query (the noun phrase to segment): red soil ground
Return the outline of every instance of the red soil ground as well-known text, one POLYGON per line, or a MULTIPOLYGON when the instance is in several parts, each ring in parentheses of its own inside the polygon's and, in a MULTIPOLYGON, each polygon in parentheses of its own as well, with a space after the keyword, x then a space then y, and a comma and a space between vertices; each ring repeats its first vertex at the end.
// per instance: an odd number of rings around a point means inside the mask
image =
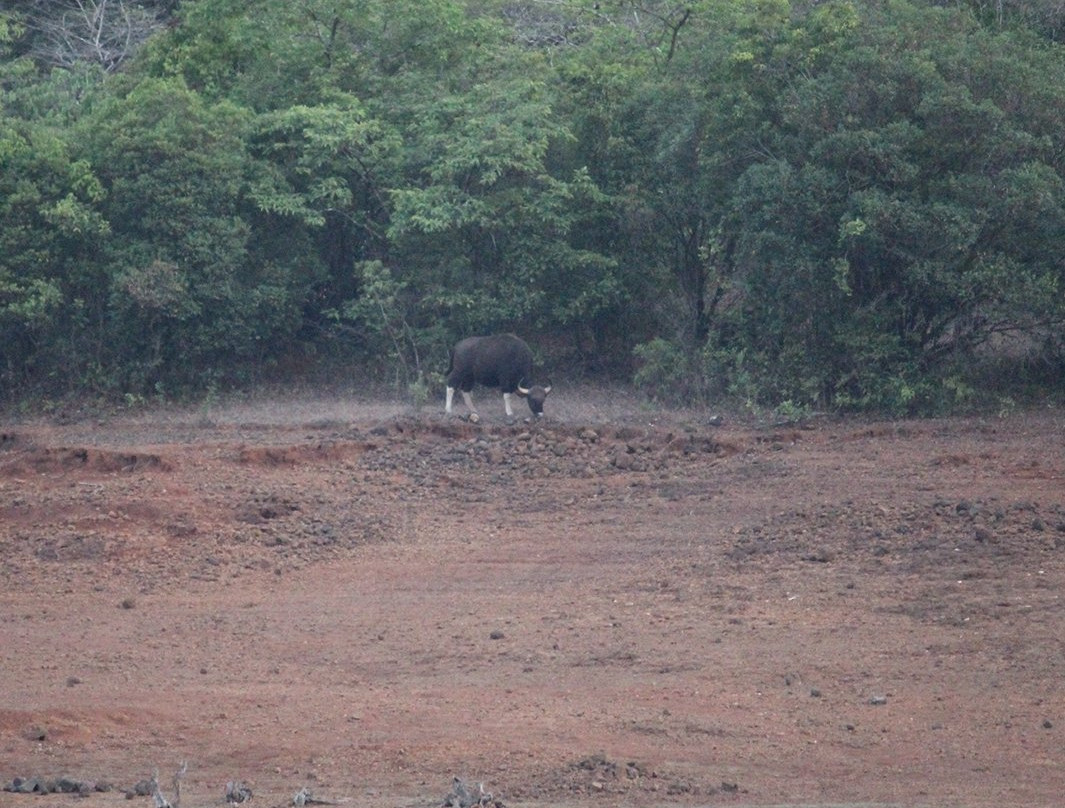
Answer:
POLYGON ((173 800, 172 774, 186 760, 181 808, 222 804, 227 781, 242 781, 254 791, 252 806, 283 806, 304 785, 321 798, 357 806, 440 806, 456 775, 484 785, 505 806, 738 805, 857 803, 951 806, 1052 806, 1065 798, 1065 413, 1051 409, 996 418, 879 422, 841 420, 775 427, 730 420, 714 427, 704 413, 646 410, 625 400, 585 393, 581 399, 556 395, 543 422, 506 424, 500 402, 482 395, 481 424, 379 403, 303 400, 67 422, 9 421, 0 432, 0 779, 65 776, 115 787, 85 798, 0 793, 0 806, 128 806, 123 792, 158 769, 163 792, 173 800))

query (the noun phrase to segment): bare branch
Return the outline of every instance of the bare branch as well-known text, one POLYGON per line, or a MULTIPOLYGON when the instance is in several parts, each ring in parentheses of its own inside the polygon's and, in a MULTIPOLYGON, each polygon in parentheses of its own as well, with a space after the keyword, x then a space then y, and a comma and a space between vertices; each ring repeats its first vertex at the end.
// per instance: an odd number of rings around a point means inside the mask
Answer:
POLYGON ((27 17, 27 27, 38 35, 34 55, 41 61, 58 67, 69 68, 81 62, 90 62, 100 65, 106 72, 115 72, 147 38, 162 27, 163 21, 153 5, 126 0, 56 0, 48 4, 38 4, 38 8, 27 17))

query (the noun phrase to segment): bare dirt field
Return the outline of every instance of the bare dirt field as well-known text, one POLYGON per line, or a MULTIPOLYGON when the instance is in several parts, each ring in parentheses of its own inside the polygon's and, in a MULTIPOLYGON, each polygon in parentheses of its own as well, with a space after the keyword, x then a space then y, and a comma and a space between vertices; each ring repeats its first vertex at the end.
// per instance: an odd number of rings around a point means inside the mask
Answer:
POLYGON ((457 775, 485 786, 503 806, 661 806, 881 804, 947 806, 1058 806, 1065 796, 1065 411, 1049 409, 994 418, 906 421, 828 420, 776 426, 730 417, 713 426, 708 413, 659 411, 618 396, 588 392, 554 396, 542 423, 506 423, 498 396, 480 395, 481 423, 379 402, 301 399, 89 419, 9 421, 0 428, 0 783, 64 777, 113 790, 85 795, 0 793, 2 807, 153 805, 151 797, 123 793, 158 769, 163 793, 173 799, 172 774, 187 760, 180 808, 223 804, 227 781, 241 781, 253 791, 252 806, 285 806, 303 786, 319 798, 351 806, 439 806, 457 775))

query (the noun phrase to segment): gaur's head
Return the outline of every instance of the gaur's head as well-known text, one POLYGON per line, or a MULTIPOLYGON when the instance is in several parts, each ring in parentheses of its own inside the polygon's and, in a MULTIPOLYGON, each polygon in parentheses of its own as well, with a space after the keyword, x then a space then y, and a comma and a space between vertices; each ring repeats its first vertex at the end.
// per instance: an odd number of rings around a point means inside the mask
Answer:
POLYGON ((531 412, 537 417, 543 416, 543 409, 546 398, 552 389, 550 385, 545 387, 536 385, 526 388, 519 385, 517 389, 517 393, 526 399, 531 412))

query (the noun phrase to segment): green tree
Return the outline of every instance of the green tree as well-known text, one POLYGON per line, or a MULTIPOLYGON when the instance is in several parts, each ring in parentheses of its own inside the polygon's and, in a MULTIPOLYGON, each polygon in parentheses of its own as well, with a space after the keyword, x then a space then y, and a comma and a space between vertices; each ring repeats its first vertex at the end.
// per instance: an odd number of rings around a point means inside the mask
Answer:
MULTIPOLYGON (((93 254, 110 230, 100 209, 106 194, 90 163, 77 157, 60 110, 72 108, 71 101, 62 82, 41 81, 27 59, 17 59, 0 65, 0 397, 8 397, 66 382, 63 371, 69 356, 69 332, 72 327, 71 302, 67 294, 67 278, 93 254), (50 120, 24 114, 30 97, 51 101, 50 120)), ((0 51, 13 31, 0 15, 0 51)))
POLYGON ((95 266, 95 273, 82 282, 77 291, 87 311, 87 338, 112 350, 98 361, 105 366, 102 382, 137 392, 199 385, 247 368, 270 353, 298 327, 300 295, 305 283, 297 267, 267 259, 250 261, 251 216, 255 213, 246 196, 253 167, 243 139, 250 115, 227 101, 211 104, 176 80, 143 80, 97 105, 78 127, 83 154, 97 169, 107 192, 106 215, 113 231, 95 266))
POLYGON ((358 99, 337 94, 333 101, 312 106, 300 105, 258 116, 250 142, 251 152, 257 161, 257 179, 250 194, 268 231, 285 235, 285 242, 302 244, 321 267, 315 274, 313 303, 304 311, 307 321, 323 327, 326 317, 361 292, 357 263, 385 259, 390 251, 386 232, 392 207, 388 194, 399 166, 399 138, 390 127, 372 118, 358 99))
POLYGON ((423 386, 458 335, 497 329, 550 331, 558 348, 624 368, 638 345, 642 381, 706 397, 729 389, 755 402, 909 408, 930 405, 949 378, 1005 332, 1045 341, 1050 359, 1062 357, 1063 103, 1065 64, 1046 3, 823 2, 680 0, 543 3, 532 0, 214 0, 107 3, 172 23, 114 63, 89 54, 33 61, 62 5, 0 3, 0 39, 17 46, 0 59, 0 321, 4 383, 53 379, 113 392, 175 391, 250 374, 300 352, 339 351, 337 358, 386 358, 399 382, 423 386))
MULTIPOLYGON (((733 199, 730 228, 737 236, 735 271, 743 292, 732 314, 737 336, 731 347, 758 357, 778 396, 851 405, 910 407, 929 403, 948 361, 971 356, 973 348, 1004 329, 1038 332, 1061 323, 1062 263, 1057 246, 1064 238, 1061 131, 1052 122, 1065 99, 1061 52, 1030 48, 1025 39, 976 27, 964 13, 899 2, 866 11, 862 26, 847 32, 847 46, 827 53, 818 46, 814 66, 797 69, 794 51, 777 49, 758 73, 772 77, 774 126, 765 142, 771 156, 748 167, 733 199)), ((819 44, 812 16, 790 40, 819 44)))

